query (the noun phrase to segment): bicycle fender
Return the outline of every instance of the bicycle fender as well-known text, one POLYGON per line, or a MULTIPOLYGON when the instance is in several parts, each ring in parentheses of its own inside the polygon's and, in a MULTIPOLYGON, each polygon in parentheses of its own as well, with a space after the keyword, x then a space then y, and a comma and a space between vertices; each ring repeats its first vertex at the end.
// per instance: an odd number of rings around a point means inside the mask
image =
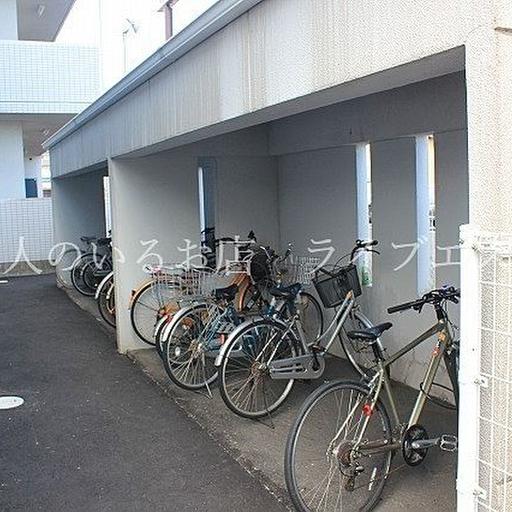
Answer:
MULTIPOLYGON (((222 345, 216 358, 214 364, 217 368, 221 365, 228 347, 232 339, 237 336, 241 331, 249 325, 265 320, 268 320, 268 317, 260 316, 255 316, 250 319, 245 321, 238 326, 231 332, 226 340, 222 345)), ((287 324, 283 321, 279 319, 272 319, 272 321, 286 328, 287 324)))
POLYGON ((201 302, 192 305, 188 305, 183 307, 175 313, 172 319, 164 328, 161 332, 160 337, 163 340, 167 340, 172 330, 177 322, 183 317, 190 312, 203 306, 209 304, 206 302, 201 302))
POLYGON ((112 271, 104 277, 98 286, 95 293, 95 300, 99 300, 99 297, 102 289, 105 285, 108 280, 112 277, 113 273, 113 271, 112 271))

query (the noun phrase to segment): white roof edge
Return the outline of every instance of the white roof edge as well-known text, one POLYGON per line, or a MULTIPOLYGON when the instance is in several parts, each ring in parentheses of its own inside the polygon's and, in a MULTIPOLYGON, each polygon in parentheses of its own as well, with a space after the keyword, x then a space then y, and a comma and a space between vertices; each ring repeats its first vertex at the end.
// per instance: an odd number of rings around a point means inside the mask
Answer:
POLYGON ((163 69, 177 60, 217 32, 264 0, 220 0, 211 7, 174 37, 169 40, 94 102, 72 119, 42 144, 45 149, 50 149, 64 139, 154 76, 163 69))

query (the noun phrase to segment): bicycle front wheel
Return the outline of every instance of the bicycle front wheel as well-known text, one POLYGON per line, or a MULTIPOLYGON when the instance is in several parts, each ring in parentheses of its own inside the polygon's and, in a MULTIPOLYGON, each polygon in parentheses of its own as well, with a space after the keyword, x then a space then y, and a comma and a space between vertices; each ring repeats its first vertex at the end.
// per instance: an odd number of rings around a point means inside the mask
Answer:
POLYGON ((390 421, 384 405, 378 401, 374 410, 368 412, 369 390, 365 386, 349 381, 336 381, 322 386, 310 395, 303 405, 289 433, 285 454, 285 477, 287 487, 296 508, 301 512, 369 512, 376 506, 390 469, 393 452, 385 449, 364 452, 364 445, 389 446, 392 442, 392 431, 390 421))
POLYGON ((271 378, 269 367, 271 361, 292 357, 296 355, 296 341, 291 332, 284 326, 271 320, 263 319, 248 323, 246 327, 241 330, 238 335, 227 341, 228 345, 221 364, 220 375, 220 390, 221 396, 228 408, 240 416, 248 418, 256 418, 263 417, 273 412, 282 404, 289 394, 294 383, 294 379, 275 380, 271 378))

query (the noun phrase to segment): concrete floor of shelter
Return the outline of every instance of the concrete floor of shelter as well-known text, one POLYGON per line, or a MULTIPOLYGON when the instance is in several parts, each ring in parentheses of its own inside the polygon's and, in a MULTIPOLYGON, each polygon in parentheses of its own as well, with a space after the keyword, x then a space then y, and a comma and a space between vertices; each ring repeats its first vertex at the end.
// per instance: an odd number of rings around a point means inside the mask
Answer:
MULTIPOLYGON (((243 466, 250 472, 258 476, 262 482, 284 501, 288 502, 287 492, 284 484, 283 465, 284 448, 287 434, 300 406, 308 394, 325 381, 340 378, 356 378, 357 376, 346 361, 330 359, 323 378, 317 381, 295 383, 292 393, 286 402, 272 417, 271 421, 267 419, 258 422, 238 417, 226 408, 217 389, 213 386, 213 397, 180 389, 169 380, 158 355, 154 349, 140 349, 127 354, 147 376, 157 384, 183 411, 203 428, 243 466)), ((456 509, 455 477, 456 473, 456 455, 435 448, 430 450, 424 463, 418 467, 407 467, 399 453, 394 459, 393 466, 380 503, 376 510, 380 512, 419 511, 450 511, 456 509)), ((420 422, 432 437, 446 433, 451 434, 456 433, 457 425, 456 413, 428 402, 420 422)), ((395 397, 401 418, 405 418, 410 411, 417 395, 417 391, 399 383, 394 383, 395 397)), ((82 308, 88 310, 98 318, 97 309, 94 302, 73 292, 68 292, 73 300, 77 300, 82 308)))

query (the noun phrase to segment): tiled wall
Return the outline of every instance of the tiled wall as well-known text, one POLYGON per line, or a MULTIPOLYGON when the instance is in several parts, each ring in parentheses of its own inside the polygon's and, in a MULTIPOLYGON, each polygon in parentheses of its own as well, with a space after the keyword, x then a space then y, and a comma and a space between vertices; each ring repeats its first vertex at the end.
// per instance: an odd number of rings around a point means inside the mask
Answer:
POLYGON ((53 43, 25 41, 0 41, 0 113, 75 113, 80 111, 96 98, 99 91, 99 77, 98 52, 96 48, 65 45, 53 43))
POLYGON ((36 199, 4 200, 0 201, 0 263, 12 262, 16 260, 22 241, 26 256, 33 262, 47 260, 53 241, 52 205, 51 198, 38 198, 36 199))

